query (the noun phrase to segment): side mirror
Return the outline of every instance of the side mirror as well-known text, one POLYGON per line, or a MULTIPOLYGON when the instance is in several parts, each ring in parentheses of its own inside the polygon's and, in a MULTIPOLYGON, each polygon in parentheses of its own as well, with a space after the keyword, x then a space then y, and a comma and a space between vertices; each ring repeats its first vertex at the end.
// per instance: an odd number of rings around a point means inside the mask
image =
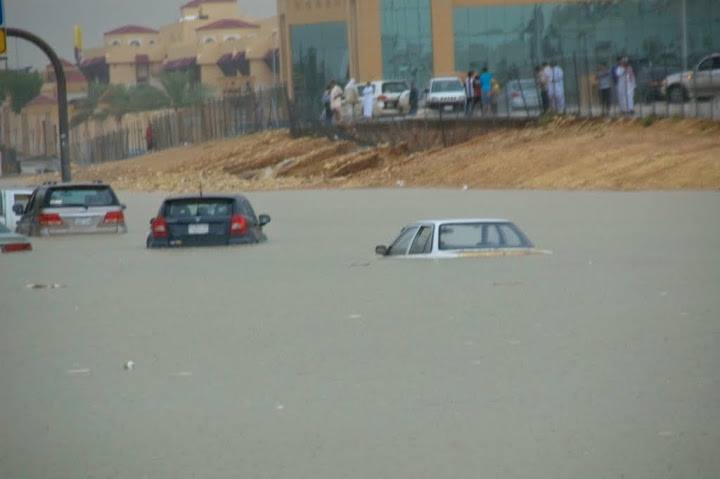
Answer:
POLYGON ((383 245, 378 245, 380 246, 376 246, 375 251, 376 254, 381 256, 385 256, 388 254, 388 250, 387 246, 383 245))
POLYGON ((259 221, 259 226, 262 227, 270 223, 271 222, 271 218, 269 215, 265 214, 261 214, 258 219, 259 221))
POLYGON ((13 205, 12 211, 18 216, 23 215, 25 209, 23 205, 19 203, 17 203, 13 205))

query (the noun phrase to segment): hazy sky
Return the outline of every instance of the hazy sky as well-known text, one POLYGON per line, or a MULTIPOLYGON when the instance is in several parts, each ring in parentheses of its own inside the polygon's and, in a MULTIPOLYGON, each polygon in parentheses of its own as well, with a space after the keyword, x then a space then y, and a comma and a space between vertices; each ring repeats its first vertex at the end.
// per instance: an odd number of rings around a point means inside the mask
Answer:
MULTIPOLYGON (((40 36, 50 43, 60 55, 73 60, 73 26, 77 24, 82 26, 85 47, 100 46, 103 33, 115 27, 127 24, 135 24, 154 27, 177 21, 180 14, 179 7, 189 0, 4 0, 5 10, 5 25, 26 29, 40 36)), ((43 54, 33 46, 21 40, 10 39, 8 46, 8 60, 10 68, 25 66, 43 67, 48 63, 43 54)), ((238 0, 241 9, 250 16, 265 17, 276 14, 276 0, 238 0)))

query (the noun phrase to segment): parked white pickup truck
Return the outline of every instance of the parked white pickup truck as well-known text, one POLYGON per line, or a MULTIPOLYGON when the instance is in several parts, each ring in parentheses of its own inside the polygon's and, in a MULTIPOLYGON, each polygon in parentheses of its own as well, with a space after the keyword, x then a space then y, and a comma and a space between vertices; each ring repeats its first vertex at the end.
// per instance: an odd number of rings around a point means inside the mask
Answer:
POLYGON ((20 217, 13 212, 13 206, 16 204, 22 204, 23 208, 28 202, 33 193, 33 189, 21 188, 8 188, 6 189, 0 189, 0 224, 5 225, 10 231, 15 231, 16 225, 20 217))

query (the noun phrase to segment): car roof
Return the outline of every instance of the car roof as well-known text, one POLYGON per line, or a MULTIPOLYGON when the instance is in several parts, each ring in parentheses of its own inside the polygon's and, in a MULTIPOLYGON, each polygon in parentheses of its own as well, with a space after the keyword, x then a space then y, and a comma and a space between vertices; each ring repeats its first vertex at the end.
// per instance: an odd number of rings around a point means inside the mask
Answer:
POLYGON ((454 224, 462 224, 485 223, 511 223, 511 221, 506 219, 492 218, 449 218, 447 219, 435 219, 421 220, 414 223, 412 225, 427 224, 436 224, 434 225, 451 223, 454 224))
POLYGON ((50 183, 44 184, 39 186, 39 188, 51 189, 52 188, 62 188, 85 187, 104 187, 111 188, 109 184, 104 183, 100 182, 70 182, 66 183, 50 183))
POLYGON ((198 194, 194 195, 182 195, 169 197, 165 198, 165 202, 171 201, 194 200, 207 199, 214 200, 221 199, 246 200, 246 197, 240 194, 229 194, 225 195, 221 194, 198 194))
POLYGON ((455 77, 450 76, 446 77, 437 77, 431 78, 430 82, 439 81, 460 81, 458 77, 455 77))

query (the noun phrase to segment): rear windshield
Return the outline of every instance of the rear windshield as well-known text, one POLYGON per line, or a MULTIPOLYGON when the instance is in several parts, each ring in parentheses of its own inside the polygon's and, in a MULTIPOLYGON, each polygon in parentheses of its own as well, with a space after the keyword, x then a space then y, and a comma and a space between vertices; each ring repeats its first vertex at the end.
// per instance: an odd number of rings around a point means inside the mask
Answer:
POLYGON ((402 93, 408 89, 407 85, 403 82, 387 82, 382 84, 382 93, 402 93))
POLYGON ((166 203, 164 215, 167 218, 177 219, 191 217, 230 217, 233 213, 233 199, 224 199, 198 199, 174 200, 166 203))
POLYGON ((106 186, 82 186, 79 187, 53 188, 46 194, 44 208, 51 208, 74 207, 111 206, 117 205, 117 200, 112 190, 106 186))

